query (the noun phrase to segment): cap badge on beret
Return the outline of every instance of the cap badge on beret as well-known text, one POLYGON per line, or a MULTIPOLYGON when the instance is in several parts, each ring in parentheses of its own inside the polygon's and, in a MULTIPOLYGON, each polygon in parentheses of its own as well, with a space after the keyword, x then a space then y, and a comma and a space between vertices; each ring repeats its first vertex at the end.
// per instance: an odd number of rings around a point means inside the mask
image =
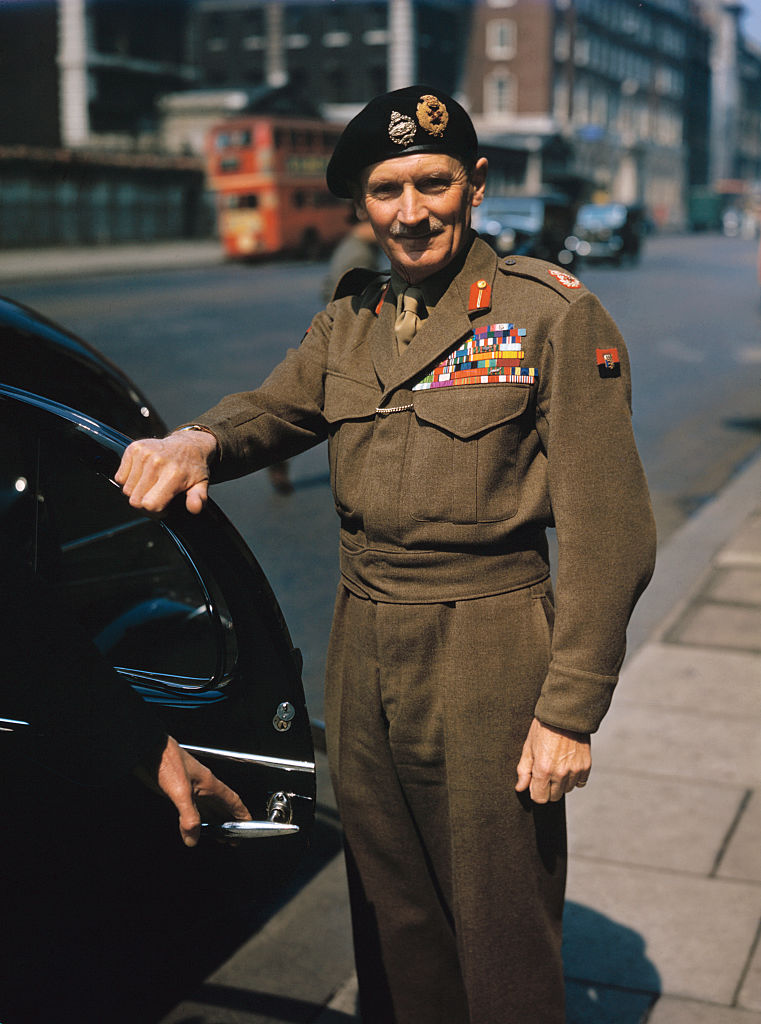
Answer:
POLYGON ((403 146, 411 145, 414 140, 418 125, 427 133, 437 138, 442 138, 449 121, 449 114, 445 104, 436 96, 430 93, 420 96, 416 109, 417 125, 411 116, 403 114, 396 110, 391 112, 388 128, 389 138, 396 144, 403 146))
POLYGON ((416 126, 412 118, 397 111, 392 111, 390 118, 388 129, 388 133, 391 140, 395 143, 401 146, 407 146, 413 142, 416 131, 416 126))
POLYGON ((424 130, 435 137, 442 137, 449 121, 449 115, 445 105, 436 95, 427 94, 420 97, 416 112, 419 123, 424 130))

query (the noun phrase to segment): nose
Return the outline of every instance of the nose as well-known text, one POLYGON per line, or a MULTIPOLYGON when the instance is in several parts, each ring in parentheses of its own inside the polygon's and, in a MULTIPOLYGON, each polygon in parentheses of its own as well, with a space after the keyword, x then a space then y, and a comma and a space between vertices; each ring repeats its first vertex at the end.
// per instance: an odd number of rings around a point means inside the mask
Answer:
POLYGON ((411 183, 407 183, 402 190, 399 200, 397 214, 397 218, 399 222, 408 226, 418 224, 428 217, 428 211, 422 195, 411 183))

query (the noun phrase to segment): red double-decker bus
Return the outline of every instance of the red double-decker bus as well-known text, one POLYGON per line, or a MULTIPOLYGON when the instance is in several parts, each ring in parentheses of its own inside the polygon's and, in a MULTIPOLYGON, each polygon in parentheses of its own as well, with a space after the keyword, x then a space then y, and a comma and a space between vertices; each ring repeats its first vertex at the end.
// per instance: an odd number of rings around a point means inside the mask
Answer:
POLYGON ((342 127, 318 120, 255 115, 227 120, 213 127, 207 140, 207 177, 209 186, 216 194, 219 235, 226 253, 233 258, 243 259, 265 254, 291 252, 313 259, 337 242, 347 230, 347 203, 332 196, 325 183, 325 169, 342 127))

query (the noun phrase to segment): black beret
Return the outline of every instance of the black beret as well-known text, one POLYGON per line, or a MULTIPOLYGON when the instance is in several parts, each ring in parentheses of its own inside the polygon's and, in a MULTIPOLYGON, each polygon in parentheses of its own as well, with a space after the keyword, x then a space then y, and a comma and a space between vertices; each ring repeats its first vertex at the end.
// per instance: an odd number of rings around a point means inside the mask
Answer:
POLYGON ((459 103, 438 89, 423 85, 416 85, 393 91, 371 100, 364 109, 349 122, 339 139, 327 168, 326 177, 328 189, 339 198, 352 198, 350 182, 357 181, 363 168, 387 159, 417 153, 443 153, 457 158, 466 166, 473 165, 477 158, 478 145, 475 130, 469 116, 459 103))

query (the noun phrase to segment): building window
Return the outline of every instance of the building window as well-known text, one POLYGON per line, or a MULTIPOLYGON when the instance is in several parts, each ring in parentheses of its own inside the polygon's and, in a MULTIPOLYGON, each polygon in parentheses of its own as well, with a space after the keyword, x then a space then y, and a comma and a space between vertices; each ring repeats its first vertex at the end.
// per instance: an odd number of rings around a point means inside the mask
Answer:
POLYGON ((486 114, 506 114, 514 112, 516 108, 516 92, 514 76, 507 69, 498 69, 485 76, 484 83, 484 109, 486 114))
POLYGON ((555 59, 562 62, 567 61, 571 55, 571 38, 569 30, 564 25, 557 29, 555 37, 554 51, 555 59))
POLYGON ((589 119, 592 124, 603 127, 607 126, 608 114, 608 97, 606 92, 599 90, 594 92, 591 99, 589 119))
POLYGON ((492 60, 508 60, 514 57, 516 49, 516 29, 515 22, 509 19, 495 19, 488 22, 486 28, 486 56, 492 60))
POLYGON ((586 84, 578 84, 574 90, 573 102, 574 106, 574 113, 573 120, 575 124, 584 124, 588 122, 589 118, 589 91, 586 84))
POLYGON ((384 46, 388 44, 390 37, 389 32, 384 28, 379 29, 371 29, 364 32, 362 38, 363 44, 370 46, 384 46))
POLYGON ((348 32, 342 31, 332 31, 324 34, 322 42, 325 47, 332 48, 344 47, 349 45, 351 41, 351 36, 348 32))
POLYGON ((260 51, 265 49, 266 41, 264 37, 256 35, 249 35, 242 38, 241 43, 243 49, 249 51, 260 51))

